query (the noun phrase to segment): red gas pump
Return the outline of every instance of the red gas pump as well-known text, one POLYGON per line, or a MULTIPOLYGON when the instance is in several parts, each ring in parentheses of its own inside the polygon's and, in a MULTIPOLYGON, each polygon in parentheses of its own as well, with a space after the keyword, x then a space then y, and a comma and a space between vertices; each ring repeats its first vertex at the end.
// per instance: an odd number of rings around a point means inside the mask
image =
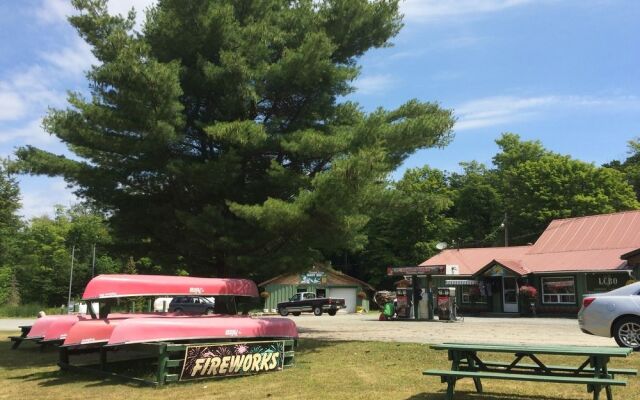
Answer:
POLYGON ((437 290, 437 312, 439 320, 444 321, 454 321, 458 320, 456 302, 456 287, 439 287, 437 290))

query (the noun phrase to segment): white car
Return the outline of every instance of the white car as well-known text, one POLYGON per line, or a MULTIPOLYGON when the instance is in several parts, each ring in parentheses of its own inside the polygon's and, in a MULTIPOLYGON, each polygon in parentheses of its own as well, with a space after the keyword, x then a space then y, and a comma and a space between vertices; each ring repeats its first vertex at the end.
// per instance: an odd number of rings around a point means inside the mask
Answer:
POLYGON ((581 309, 578 314, 579 328, 585 333, 598 336, 614 337, 619 346, 633 348, 640 351, 640 281, 605 293, 588 295, 584 297, 581 309))

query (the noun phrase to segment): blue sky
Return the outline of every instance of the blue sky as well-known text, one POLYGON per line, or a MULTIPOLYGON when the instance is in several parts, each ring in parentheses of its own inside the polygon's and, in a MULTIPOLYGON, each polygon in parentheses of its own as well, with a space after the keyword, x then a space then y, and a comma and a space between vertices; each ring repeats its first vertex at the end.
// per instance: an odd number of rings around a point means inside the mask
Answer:
MULTIPOLYGON (((379 106, 393 108, 412 98, 439 102, 442 106, 454 109, 458 119, 453 142, 445 148, 424 150, 414 154, 394 176, 399 177, 405 168, 426 165, 456 171, 459 162, 473 160, 489 163, 497 148, 494 141, 503 132, 516 132, 526 139, 540 139, 548 149, 598 164, 626 157, 626 142, 640 134, 640 2, 631 0, 406 0, 402 5, 406 27, 394 40, 394 47, 370 51, 361 61, 362 74, 355 84, 359 91, 352 96, 367 112, 379 106)), ((0 0, 0 157, 10 156, 16 147, 29 143, 57 152, 65 152, 64 146, 40 129, 40 120, 49 107, 64 107, 66 90, 87 90, 83 72, 93 61, 89 50, 68 25, 64 16, 72 11, 66 0, 0 0)), ((20 177, 23 202, 22 214, 28 217, 51 212, 55 203, 69 205, 75 199, 60 178, 20 177)), ((125 12, 132 6, 141 11, 154 0, 111 0, 112 12, 125 12)))

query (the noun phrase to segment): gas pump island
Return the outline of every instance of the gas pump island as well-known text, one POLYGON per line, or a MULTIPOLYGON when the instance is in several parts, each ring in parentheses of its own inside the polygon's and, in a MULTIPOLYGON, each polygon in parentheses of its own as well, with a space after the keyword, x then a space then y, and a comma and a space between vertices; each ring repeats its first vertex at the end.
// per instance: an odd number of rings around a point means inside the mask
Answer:
POLYGON ((398 318, 421 320, 434 320, 434 297, 432 285, 432 275, 445 275, 446 271, 446 266, 411 266, 409 267, 391 267, 387 268, 387 276, 395 276, 404 277, 407 282, 406 287, 397 287, 396 306, 396 311, 398 318), (424 277, 424 287, 421 287, 420 281, 424 277))

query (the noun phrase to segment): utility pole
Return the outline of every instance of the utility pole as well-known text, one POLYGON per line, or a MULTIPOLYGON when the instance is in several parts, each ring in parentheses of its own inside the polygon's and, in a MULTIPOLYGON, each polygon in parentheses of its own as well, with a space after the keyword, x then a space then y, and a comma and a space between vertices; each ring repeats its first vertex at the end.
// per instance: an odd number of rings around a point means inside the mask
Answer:
POLYGON ((73 273, 74 262, 75 250, 75 243, 72 248, 71 266, 70 275, 69 287, 68 296, 68 301, 67 305, 68 309, 67 310, 69 314, 70 312, 71 298, 72 285, 73 273))
POLYGON ((504 227, 504 246, 507 247, 509 246, 508 241, 508 216, 507 212, 505 212, 504 217, 504 223, 503 221, 504 227))
POLYGON ((95 259, 96 249, 96 245, 94 242, 93 247, 92 265, 92 277, 94 277, 95 273, 95 259))

